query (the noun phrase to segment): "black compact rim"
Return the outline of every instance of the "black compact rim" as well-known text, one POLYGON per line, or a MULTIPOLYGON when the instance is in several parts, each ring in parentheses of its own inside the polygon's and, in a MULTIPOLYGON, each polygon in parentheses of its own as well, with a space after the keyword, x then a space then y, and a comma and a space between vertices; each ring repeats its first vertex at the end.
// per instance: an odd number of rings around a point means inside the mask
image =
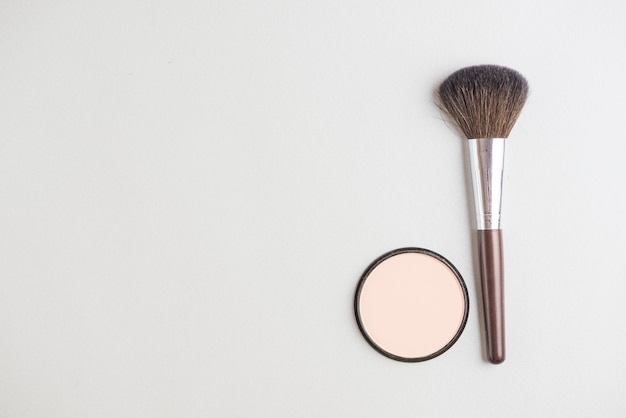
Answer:
POLYGON ((376 259, 369 265, 362 275, 357 285, 354 300, 354 309, 356 321, 360 331, 369 345, 381 354, 396 361, 413 363, 425 361, 438 357, 452 347, 460 337, 466 325, 469 314, 469 297, 467 287, 461 274, 452 263, 440 254, 428 249, 416 247, 404 247, 387 252, 376 259), (409 358, 396 355, 387 351, 378 345, 369 335, 365 329, 360 313, 360 297, 363 286, 368 277, 375 268, 384 261, 394 256, 406 253, 417 253, 430 256, 438 260, 448 267, 454 274, 462 289, 465 307, 463 317, 460 325, 455 335, 445 346, 433 353, 423 357, 409 358))

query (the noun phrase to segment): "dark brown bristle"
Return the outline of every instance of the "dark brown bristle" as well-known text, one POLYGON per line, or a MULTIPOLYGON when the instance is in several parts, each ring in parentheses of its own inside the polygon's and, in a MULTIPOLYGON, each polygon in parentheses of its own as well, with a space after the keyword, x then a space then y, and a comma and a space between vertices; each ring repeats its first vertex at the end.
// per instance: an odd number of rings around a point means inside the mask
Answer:
POLYGON ((494 65, 482 65, 463 68, 450 75, 441 85, 438 90, 439 104, 456 122, 468 139, 485 138, 507 138, 515 123, 525 103, 528 93, 528 84, 524 77, 516 71, 508 68, 494 65))

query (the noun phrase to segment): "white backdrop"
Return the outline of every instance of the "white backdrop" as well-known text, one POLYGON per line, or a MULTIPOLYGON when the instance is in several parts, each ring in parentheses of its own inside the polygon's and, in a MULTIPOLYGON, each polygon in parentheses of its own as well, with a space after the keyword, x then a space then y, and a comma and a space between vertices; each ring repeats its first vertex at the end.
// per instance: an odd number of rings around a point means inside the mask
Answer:
POLYGON ((625 415, 626 269, 625 125, 626 3, 621 0, 584 2, 534 0, 521 2, 443 0, 429 1, 19 1, 5 0, 0 7, 0 416, 9 418, 170 417, 621 417, 625 415), (432 102, 436 86, 453 71, 464 66, 490 63, 511 66, 526 76, 533 91, 507 145, 504 203, 508 361, 492 366, 484 360, 475 281, 472 216, 463 141, 432 102), (376 353, 359 334, 352 312, 353 291, 364 268, 382 253, 403 246, 421 246, 439 252, 455 264, 469 285, 471 307, 468 325, 455 347, 436 359, 418 364, 397 363, 376 353))

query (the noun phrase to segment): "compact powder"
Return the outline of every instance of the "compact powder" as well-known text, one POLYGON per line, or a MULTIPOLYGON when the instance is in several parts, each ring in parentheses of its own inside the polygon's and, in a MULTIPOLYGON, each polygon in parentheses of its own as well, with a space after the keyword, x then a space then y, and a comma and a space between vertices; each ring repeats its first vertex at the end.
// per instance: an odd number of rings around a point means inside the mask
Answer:
POLYGON ((424 361, 440 355, 452 346, 460 336, 466 324, 469 308, 469 300, 466 286, 460 274, 452 264, 442 256, 429 250, 418 248, 402 248, 385 254, 372 263, 364 273, 358 285, 355 298, 355 312, 358 325, 365 338, 377 351, 395 360, 410 362, 424 361))

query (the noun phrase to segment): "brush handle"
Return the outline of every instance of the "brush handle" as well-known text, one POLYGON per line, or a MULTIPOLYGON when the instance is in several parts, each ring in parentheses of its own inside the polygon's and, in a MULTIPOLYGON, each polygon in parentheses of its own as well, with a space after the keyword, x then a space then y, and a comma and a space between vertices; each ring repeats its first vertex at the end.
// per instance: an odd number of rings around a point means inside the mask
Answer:
POLYGON ((504 318, 503 265, 502 232, 499 228, 491 230, 478 230, 478 251, 483 303, 488 358, 491 363, 496 364, 502 363, 505 359, 505 335, 504 318))

